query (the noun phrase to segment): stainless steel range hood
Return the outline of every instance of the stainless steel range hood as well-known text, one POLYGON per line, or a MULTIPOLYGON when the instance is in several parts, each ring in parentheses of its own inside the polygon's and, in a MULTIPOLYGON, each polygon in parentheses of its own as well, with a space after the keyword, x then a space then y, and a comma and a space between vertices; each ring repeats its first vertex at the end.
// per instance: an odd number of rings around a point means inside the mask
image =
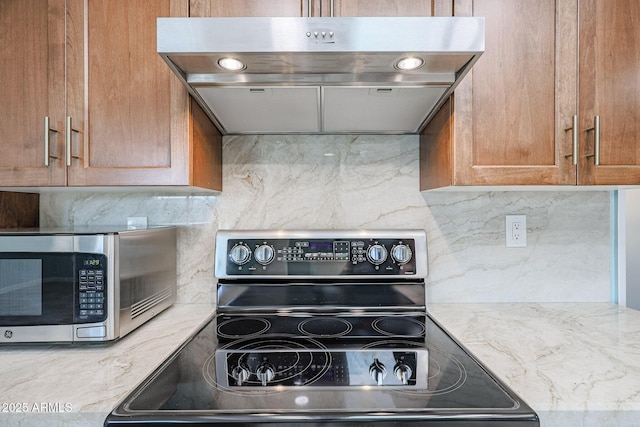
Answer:
POLYGON ((419 133, 484 51, 484 18, 466 17, 444 18, 363 18, 157 18, 157 51, 203 107, 223 134, 320 133, 361 133, 404 134, 419 133), (417 64, 419 68, 404 70, 401 60, 407 58, 417 64), (223 59, 231 59, 238 70, 227 70, 222 67, 223 59))

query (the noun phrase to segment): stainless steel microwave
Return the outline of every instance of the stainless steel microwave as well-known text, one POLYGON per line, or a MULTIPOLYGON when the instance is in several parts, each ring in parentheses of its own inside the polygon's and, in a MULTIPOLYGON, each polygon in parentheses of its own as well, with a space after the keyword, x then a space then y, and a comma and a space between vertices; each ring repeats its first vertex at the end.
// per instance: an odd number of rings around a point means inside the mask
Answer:
POLYGON ((114 229, 56 230, 21 230, 0 232, 0 343, 77 342, 96 342, 112 341, 124 336, 174 303, 176 299, 176 227, 157 227, 145 229, 125 230, 114 229))

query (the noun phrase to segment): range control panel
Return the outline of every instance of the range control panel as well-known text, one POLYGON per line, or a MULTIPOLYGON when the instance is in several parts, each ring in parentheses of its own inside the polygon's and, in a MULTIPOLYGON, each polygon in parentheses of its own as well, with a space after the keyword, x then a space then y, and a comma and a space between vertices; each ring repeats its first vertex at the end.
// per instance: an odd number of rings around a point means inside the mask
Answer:
POLYGON ((317 279, 373 279, 377 277, 387 280, 396 278, 421 279, 428 276, 427 245, 427 237, 424 230, 372 230, 352 229, 350 230, 219 230, 216 235, 215 264, 215 276, 219 279, 244 279, 251 278, 274 279, 300 278, 317 279))
POLYGON ((417 388, 424 389, 428 388, 428 350, 424 349, 409 350, 401 349, 364 349, 347 351, 311 350, 298 351, 278 349, 271 351, 266 349, 254 350, 241 350, 221 349, 216 352, 216 375, 224 387, 281 387, 378 387, 417 388))
POLYGON ((216 273, 217 277, 260 276, 311 276, 315 277, 356 276, 417 276, 425 273, 418 270, 421 262, 426 264, 426 238, 421 239, 411 235, 397 237, 384 235, 340 236, 334 237, 306 235, 301 237, 238 236, 239 232, 235 232, 228 236, 218 237, 216 251, 216 273))

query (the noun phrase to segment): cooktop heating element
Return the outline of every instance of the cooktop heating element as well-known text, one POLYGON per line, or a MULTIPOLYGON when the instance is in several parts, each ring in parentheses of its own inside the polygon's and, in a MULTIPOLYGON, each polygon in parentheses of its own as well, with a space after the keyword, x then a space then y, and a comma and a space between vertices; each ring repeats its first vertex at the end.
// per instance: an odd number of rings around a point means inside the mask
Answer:
POLYGON ((217 310, 205 324, 112 412, 104 425, 160 425, 167 423, 211 425, 350 425, 514 426, 539 427, 537 414, 454 339, 426 311, 425 279, 428 267, 426 237, 423 231, 408 230, 392 231, 220 231, 216 239, 217 310))
POLYGON ((428 351, 420 346, 425 341, 424 316, 389 315, 373 316, 273 316, 263 317, 226 315, 216 318, 219 348, 208 362, 207 372, 214 367, 221 387, 355 387, 371 385, 427 389, 428 351), (419 344, 405 348, 407 343, 419 344))

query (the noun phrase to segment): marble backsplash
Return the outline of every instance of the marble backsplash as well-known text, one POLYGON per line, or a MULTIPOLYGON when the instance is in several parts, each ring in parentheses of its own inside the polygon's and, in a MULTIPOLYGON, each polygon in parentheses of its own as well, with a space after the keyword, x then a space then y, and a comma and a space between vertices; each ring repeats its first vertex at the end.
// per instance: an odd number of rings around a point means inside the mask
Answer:
POLYGON ((214 236, 217 229, 316 228, 419 228, 427 231, 429 251, 428 301, 433 302, 609 302, 610 286, 610 194, 606 191, 419 192, 419 142, 417 136, 228 136, 223 139, 223 194, 175 194, 155 192, 84 192, 42 193, 40 204, 41 226, 102 225, 122 225, 129 216, 146 216, 150 225, 178 224, 179 302, 213 302, 215 297, 213 273, 214 236), (505 248, 505 214, 527 214, 528 247, 524 248, 505 248))

